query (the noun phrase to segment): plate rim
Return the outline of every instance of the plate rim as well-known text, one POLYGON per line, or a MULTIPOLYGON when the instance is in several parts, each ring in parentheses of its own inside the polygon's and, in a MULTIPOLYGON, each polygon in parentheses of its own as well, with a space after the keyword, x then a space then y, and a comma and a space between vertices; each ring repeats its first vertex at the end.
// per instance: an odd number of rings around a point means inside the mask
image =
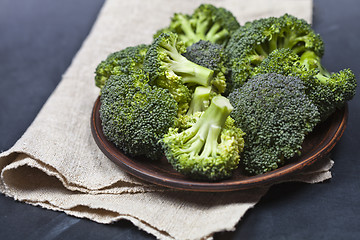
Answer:
POLYGON ((101 121, 99 114, 100 103, 100 96, 98 96, 93 106, 90 122, 92 135, 97 145, 104 154, 112 161, 122 169, 131 175, 148 182, 165 187, 179 190, 205 192, 222 192, 242 190, 266 185, 271 182, 281 182, 281 180, 306 168, 314 163, 318 160, 328 155, 340 139, 345 131, 348 117, 348 106, 346 103, 340 111, 342 111, 340 123, 332 134, 331 140, 326 143, 319 151, 302 161, 288 165, 285 165, 277 169, 264 174, 253 176, 238 180, 213 182, 199 181, 189 179, 185 180, 167 177, 160 177, 147 169, 143 169, 136 167, 136 161, 126 155, 116 148, 114 144, 107 140, 102 132, 101 121), (115 153, 110 149, 117 149, 115 153), (129 164, 130 162, 134 163, 133 165, 129 164))

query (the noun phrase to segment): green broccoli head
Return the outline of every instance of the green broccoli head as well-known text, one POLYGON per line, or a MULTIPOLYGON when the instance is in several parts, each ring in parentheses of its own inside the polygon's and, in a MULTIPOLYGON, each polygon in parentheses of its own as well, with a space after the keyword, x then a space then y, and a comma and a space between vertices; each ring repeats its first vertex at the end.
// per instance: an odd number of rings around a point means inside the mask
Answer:
POLYGON ((156 39, 161 33, 168 32, 173 32, 178 34, 180 39, 184 42, 187 47, 201 40, 207 40, 219 44, 225 45, 234 31, 238 29, 240 25, 232 13, 224 8, 214 6, 210 4, 203 4, 196 8, 192 14, 175 13, 171 20, 170 25, 167 27, 158 31, 154 36, 156 39))
POLYGON ((179 105, 179 113, 181 114, 187 111, 191 98, 192 88, 198 86, 209 86, 212 79, 214 71, 194 63, 185 58, 182 54, 186 49, 183 43, 178 39, 178 35, 175 33, 162 33, 150 46, 145 57, 144 64, 144 70, 149 73, 150 79, 150 84, 163 88, 168 89, 178 103, 179 105))
POLYGON ((216 71, 226 72, 226 69, 224 65, 227 60, 227 55, 224 50, 224 47, 221 45, 210 42, 210 41, 201 40, 187 47, 186 52, 182 54, 189 60, 197 64, 216 71))
POLYGON ((112 53, 104 60, 100 62, 96 68, 95 73, 95 85, 101 89, 105 84, 108 78, 112 75, 129 74, 142 68, 145 55, 149 46, 144 44, 138 44, 140 45, 128 47, 119 51, 112 53))
POLYGON ((227 68, 225 67, 227 60, 228 62, 228 57, 224 50, 223 46, 209 41, 201 40, 197 42, 186 48, 186 52, 182 54, 189 60, 197 64, 215 71, 214 72, 214 76, 211 84, 216 92, 220 94, 224 93, 226 88, 226 79, 225 77, 227 73, 227 68))
POLYGON ((307 51, 303 53, 300 59, 300 63, 309 71, 316 71, 316 75, 308 82, 305 83, 309 86, 308 96, 317 104, 322 116, 323 121, 329 116, 338 108, 342 107, 346 102, 351 100, 354 96, 356 92, 357 82, 354 74, 351 69, 344 69, 337 72, 332 73, 328 72, 321 62, 321 58, 312 51, 307 51))
POLYGON ((305 137, 320 121, 320 115, 317 108, 307 96, 305 93, 306 88, 300 79, 290 76, 286 77, 282 75, 274 73, 260 74, 250 79, 240 88, 235 89, 229 96, 230 103, 235 107, 231 115, 235 121, 235 125, 247 133, 245 139, 246 145, 244 151, 242 163, 246 171, 251 174, 262 174, 282 166, 286 160, 300 153, 301 147, 305 137))
POLYGON ((300 58, 295 52, 288 48, 280 48, 271 52, 258 66, 254 67, 250 74, 251 78, 252 77, 259 74, 272 73, 276 73, 281 74, 287 76, 291 76, 299 78, 304 81, 308 81, 308 80, 313 78, 313 76, 317 74, 317 70, 308 70, 304 65, 300 63, 300 58))
POLYGON ((191 115, 182 116, 183 121, 179 120, 180 127, 176 128, 170 128, 168 133, 163 138, 162 143, 167 159, 177 171, 194 179, 200 179, 214 181, 227 178, 232 175, 233 170, 237 168, 244 143, 243 137, 244 133, 241 129, 234 126, 234 120, 229 115, 232 109, 233 109, 227 98, 220 95, 213 98, 209 107, 203 112, 198 112, 191 115))
POLYGON ((251 73, 252 76, 259 74, 270 73, 276 73, 284 75, 297 77, 301 79, 306 88, 306 93, 311 101, 316 105, 320 113, 322 121, 324 120, 334 112, 338 108, 342 107, 344 103, 352 99, 355 94, 357 83, 353 72, 349 69, 345 69, 335 73, 330 73, 322 66, 320 57, 311 51, 306 51, 300 56, 290 49, 286 48, 273 50, 251 73))
POLYGON ((155 159, 162 155, 161 144, 160 146, 159 141, 170 127, 174 126, 177 112, 177 104, 171 95, 168 90, 148 85, 148 77, 143 71, 130 74, 112 75, 106 82, 101 91, 101 96, 100 117, 102 122, 103 132, 107 139, 112 142, 121 150, 126 154, 133 156, 145 156, 151 159, 155 159))
POLYGON ((233 88, 238 88, 250 77, 252 69, 257 66, 273 51, 280 48, 289 48, 300 57, 305 51, 312 51, 318 56, 322 57, 324 50, 324 45, 320 35, 315 33, 310 24, 305 21, 288 14, 279 17, 269 17, 256 20, 249 22, 242 26, 233 34, 226 47, 226 50, 230 56, 230 59, 228 68, 231 69, 231 83, 233 88))

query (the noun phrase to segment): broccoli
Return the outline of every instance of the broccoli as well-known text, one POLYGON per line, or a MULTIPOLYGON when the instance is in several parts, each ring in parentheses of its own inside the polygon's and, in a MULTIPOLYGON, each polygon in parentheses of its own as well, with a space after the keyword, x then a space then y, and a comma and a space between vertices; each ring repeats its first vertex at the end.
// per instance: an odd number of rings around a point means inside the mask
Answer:
POLYGON ((254 67, 250 74, 251 78, 252 77, 259 74, 272 73, 276 73, 287 76, 291 76, 299 78, 305 82, 312 80, 313 76, 317 74, 317 71, 313 69, 309 71, 304 65, 300 63, 300 58, 295 52, 288 48, 280 48, 273 51, 266 57, 264 59, 258 66, 254 67))
POLYGON ((191 95, 194 87, 199 86, 209 86, 213 77, 214 70, 203 67, 188 60, 182 55, 186 50, 184 44, 178 39, 178 35, 175 33, 162 33, 150 46, 145 57, 144 64, 144 70, 149 73, 150 80, 150 84, 163 88, 168 89, 178 103, 179 107, 179 113, 180 115, 186 112, 189 106, 191 99, 191 95))
POLYGON ((354 74, 350 68, 343 69, 338 72, 331 73, 326 70, 321 63, 321 58, 312 51, 307 51, 303 53, 300 59, 300 63, 304 66, 310 71, 316 71, 317 73, 312 80, 313 81, 306 82, 309 87, 308 93, 309 97, 318 107, 323 119, 324 120, 334 112, 337 108, 341 108, 346 102, 351 100, 354 96, 356 92, 357 82, 354 74))
POLYGON ((324 44, 319 34, 316 34, 310 25, 305 20, 297 18, 288 14, 278 17, 271 17, 258 19, 251 22, 246 23, 233 33, 225 49, 230 56, 230 60, 228 65, 232 90, 239 87, 251 76, 252 69, 257 66, 273 51, 280 48, 289 48, 299 56, 308 51, 314 52, 317 56, 322 57, 324 50, 324 44))
POLYGON ((253 76, 257 74, 270 73, 278 73, 287 76, 294 76, 301 79, 306 88, 306 93, 311 101, 316 105, 320 113, 322 121, 324 120, 334 112, 338 108, 342 107, 344 103, 352 99, 355 94, 356 86, 356 80, 353 72, 349 69, 345 69, 331 74, 322 66, 320 57, 311 51, 307 51, 302 54, 301 58, 294 52, 290 49, 285 48, 273 50, 257 67, 255 67, 251 74, 253 76))
POLYGON ((145 55, 149 45, 142 44, 138 44, 140 45, 128 47, 119 51, 111 53, 107 58, 99 63, 96 68, 95 73, 95 85, 101 89, 105 84, 106 80, 112 75, 126 74, 130 74, 135 71, 142 68, 145 55))
POLYGON ((226 79, 227 69, 225 66, 228 57, 224 50, 223 46, 209 41, 201 40, 197 42, 186 48, 186 52, 182 54, 189 60, 199 65, 203 66, 212 70, 214 70, 214 77, 211 84, 215 89, 213 90, 220 94, 224 93, 226 88, 226 79))
POLYGON ((197 112, 202 112, 206 110, 209 107, 212 96, 212 91, 211 87, 207 87, 200 86, 196 87, 192 96, 192 97, 189 108, 187 112, 187 115, 191 115, 197 112))
POLYGON ((306 135, 311 132, 320 120, 320 115, 317 108, 307 96, 305 92, 306 89, 301 79, 291 76, 285 76, 274 73, 269 73, 265 74, 259 74, 251 78, 241 87, 234 90, 228 97, 230 102, 235 107, 230 116, 235 120, 235 126, 239 127, 246 133, 245 140, 245 147, 242 158, 241 164, 248 173, 253 175, 262 174, 275 169, 285 164, 286 160, 295 156, 301 153, 301 146, 306 135))
POLYGON ((233 108, 230 104, 228 99, 220 95, 213 98, 209 107, 203 112, 197 112, 191 115, 183 115, 183 124, 176 128, 170 128, 168 133, 163 136, 162 144, 164 149, 165 155, 175 170, 191 178, 196 179, 214 181, 227 178, 231 176, 234 169, 238 167, 241 152, 244 145, 243 137, 244 133, 241 129, 234 126, 234 120, 229 115, 233 108))
POLYGON ((313 130, 316 125, 354 97, 357 84, 354 73, 349 69, 344 69, 334 73, 327 71, 321 62, 324 51, 324 42, 306 21, 288 14, 278 17, 262 18, 240 25, 232 13, 226 9, 209 4, 202 4, 190 14, 174 13, 169 25, 155 33, 152 44, 141 44, 125 48, 111 54, 97 65, 95 72, 95 85, 100 88, 100 117, 104 136, 125 154, 135 158, 155 159, 166 158, 176 171, 193 179, 211 181, 217 181, 231 177, 235 169, 241 167, 250 175, 262 174, 278 168, 300 155, 304 139, 313 130))
POLYGON ((232 13, 224 8, 214 6, 210 4, 202 4, 197 8, 196 8, 192 14, 175 13, 171 20, 170 25, 164 29, 160 29, 154 36, 156 39, 161 33, 168 32, 173 32, 179 35, 180 40, 184 42, 187 47, 201 40, 206 40, 220 44, 225 45, 233 32, 238 29, 240 25, 232 13))
POLYGON ((159 141, 171 126, 174 126, 177 115, 177 104, 171 95, 168 90, 148 85, 148 76, 144 72, 140 70, 131 74, 112 75, 106 82, 101 91, 100 99, 101 103, 99 112, 102 123, 103 132, 107 139, 112 142, 121 150, 126 154, 133 156, 145 156, 150 159, 155 159, 163 155, 159 141))

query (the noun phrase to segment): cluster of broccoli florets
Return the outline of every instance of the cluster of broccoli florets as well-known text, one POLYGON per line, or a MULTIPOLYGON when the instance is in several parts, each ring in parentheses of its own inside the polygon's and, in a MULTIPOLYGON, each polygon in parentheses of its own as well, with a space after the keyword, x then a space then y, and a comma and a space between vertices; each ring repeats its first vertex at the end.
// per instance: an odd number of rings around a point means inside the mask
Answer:
POLYGON ((229 178, 239 166, 250 175, 262 174, 278 168, 295 156, 301 154, 301 147, 305 138, 320 122, 325 120, 337 109, 341 107, 354 96, 357 82, 350 68, 334 73, 329 72, 321 65, 321 59, 324 53, 324 44, 321 38, 306 21, 287 14, 279 17, 269 17, 256 20, 240 25, 232 13, 226 9, 203 3, 190 14, 176 13, 170 20, 170 24, 156 32, 152 43, 129 47, 111 54, 97 66, 95 73, 95 83, 100 89, 100 116, 105 136, 126 154, 134 157, 143 156, 154 161, 164 156, 175 170, 193 179, 213 181, 229 178))

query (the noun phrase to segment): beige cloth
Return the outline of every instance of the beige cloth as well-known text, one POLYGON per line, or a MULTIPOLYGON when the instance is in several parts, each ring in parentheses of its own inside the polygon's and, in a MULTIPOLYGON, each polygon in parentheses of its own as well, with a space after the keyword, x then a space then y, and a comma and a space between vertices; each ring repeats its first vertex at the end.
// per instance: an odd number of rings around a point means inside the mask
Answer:
MULTIPOLYGON (((105 157, 94 142, 90 129, 90 116, 94 102, 100 91, 94 86, 94 70, 97 64, 110 53, 128 46, 151 42, 153 33, 158 29, 167 25, 174 9, 180 12, 190 12, 203 1, 197 0, 188 1, 182 0, 133 0, 129 1, 107 0, 104 5, 92 30, 59 84, 32 124, 14 146, 0 155, 0 191, 17 200, 49 209, 60 211, 81 218, 87 218, 100 223, 109 223, 122 219, 130 220, 137 226, 161 239, 209 239, 215 232, 232 230, 247 210, 255 205, 268 189, 268 185, 250 190, 225 193, 200 193, 175 191, 156 186, 139 180, 127 174, 105 157)), ((249 1, 231 0, 212 0, 207 2, 230 9, 242 24, 247 20, 265 16, 277 16, 287 12, 311 22, 312 12, 312 0, 306 0, 253 0, 249 1)), ((287 180, 314 183, 331 178, 330 169, 333 163, 330 159, 323 159, 305 172, 287 180)))

